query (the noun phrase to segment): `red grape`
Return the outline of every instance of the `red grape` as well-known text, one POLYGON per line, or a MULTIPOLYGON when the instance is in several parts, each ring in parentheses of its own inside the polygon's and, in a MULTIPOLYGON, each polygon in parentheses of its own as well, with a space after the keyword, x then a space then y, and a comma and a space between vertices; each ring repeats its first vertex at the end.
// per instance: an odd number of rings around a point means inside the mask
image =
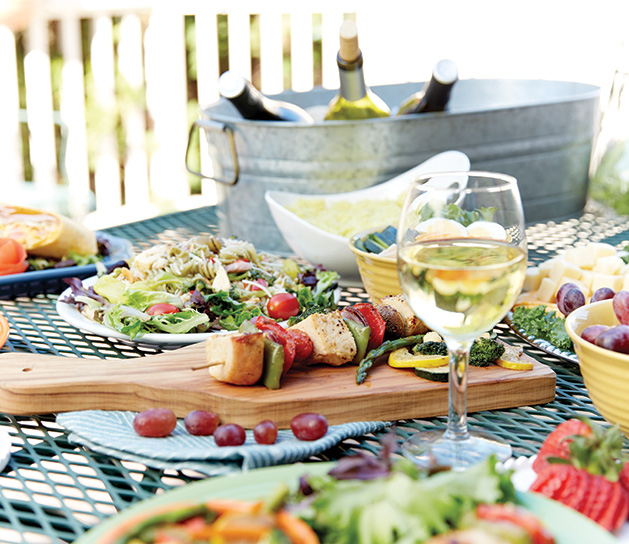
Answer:
POLYGON ((200 410, 196 410, 188 413, 184 419, 184 424, 188 432, 193 435, 202 436, 207 436, 212 435, 218 426, 219 422, 219 417, 216 413, 200 410))
POLYGON ((603 332, 610 328, 605 325, 592 325, 585 328, 581 333, 581 337, 585 340, 592 343, 596 343, 596 338, 603 332))
POLYGON ((603 300, 612 299, 615 295, 615 291, 608 287, 601 287, 594 292, 590 300, 591 303, 603 300))
POLYGON ((134 419, 133 426, 136 433, 141 436, 148 437, 166 437, 174 430, 177 422, 177 418, 172 410, 167 408, 153 408, 141 412, 136 415, 134 419))
POLYGON ((231 446, 239 446, 245 443, 246 437, 245 431, 239 424, 225 424, 218 427, 214 432, 214 439, 218 447, 231 446))
POLYGON ((613 299, 613 308, 616 315, 621 324, 629 325, 629 291, 622 290, 617 292, 613 299))
POLYGON ((576 287, 567 289, 563 292, 561 297, 557 297, 557 306, 560 312, 566 316, 576 309, 584 305, 585 305, 585 297, 582 291, 576 287))
POLYGON ((597 336, 595 343, 597 346, 617 352, 624 353, 629 353, 629 325, 622 324, 610 328, 597 336))
POLYGON ((564 296, 568 290, 573 289, 579 289, 577 285, 573 283, 565 283, 561 285, 556 294, 556 303, 559 304, 561 303, 564 296))
POLYGON ((278 434, 278 430, 277 426, 273 421, 269 420, 263 420, 256 425, 253 430, 254 437, 256 442, 260 444, 270 445, 275 443, 278 434))
POLYGON ((301 413, 293 418, 290 425, 293 433, 299 440, 311 441, 320 438, 326 434, 328 427, 327 419, 322 415, 314 413, 301 413))

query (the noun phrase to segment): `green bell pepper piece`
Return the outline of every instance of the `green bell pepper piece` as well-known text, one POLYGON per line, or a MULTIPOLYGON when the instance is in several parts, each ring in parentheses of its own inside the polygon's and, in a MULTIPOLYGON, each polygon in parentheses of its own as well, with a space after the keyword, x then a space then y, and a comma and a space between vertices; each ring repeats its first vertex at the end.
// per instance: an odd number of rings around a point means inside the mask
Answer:
POLYGON ((363 360, 366 354, 371 332, 370 327, 362 325, 354 321, 347 319, 344 320, 353 336, 356 345, 357 351, 356 355, 353 360, 353 363, 358 364, 363 360))
POLYGON ((270 389, 280 389, 280 380, 282 375, 284 362, 284 350, 283 346, 266 338, 264 339, 264 366, 262 380, 264 385, 270 389))

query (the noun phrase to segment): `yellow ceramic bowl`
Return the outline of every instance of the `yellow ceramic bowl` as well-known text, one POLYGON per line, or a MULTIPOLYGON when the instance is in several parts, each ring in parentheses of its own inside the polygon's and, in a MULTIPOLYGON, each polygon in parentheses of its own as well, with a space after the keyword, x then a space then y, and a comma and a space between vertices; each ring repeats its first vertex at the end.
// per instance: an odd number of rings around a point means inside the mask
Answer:
POLYGON ((370 298, 372 304, 377 305, 383 296, 401 294, 401 290, 397 268, 397 262, 395 257, 382 257, 377 254, 366 252, 359 249, 355 246, 356 240, 361 238, 372 232, 377 232, 383 229, 379 228, 360 232, 353 236, 348 243, 349 247, 354 254, 357 263, 360 276, 364 287, 370 298))
POLYGON ((629 437, 629 355, 616 352, 596 346, 580 337, 581 332, 588 326, 598 324, 613 326, 620 324, 613 310, 612 300, 606 300, 588 304, 574 311, 567 317, 565 325, 567 331, 573 342, 587 390, 595 406, 604 418, 611 424, 619 424, 621 429, 625 436, 629 437))

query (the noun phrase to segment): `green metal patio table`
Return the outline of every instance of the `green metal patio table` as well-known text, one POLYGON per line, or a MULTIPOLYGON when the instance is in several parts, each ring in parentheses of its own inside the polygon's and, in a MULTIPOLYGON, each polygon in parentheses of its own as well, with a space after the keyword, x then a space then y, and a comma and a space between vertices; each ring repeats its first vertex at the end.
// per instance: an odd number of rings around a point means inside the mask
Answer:
MULTIPOLYGON (((19 416, 0 414, 0 426, 10 434, 12 455, 8 465, 0 474, 0 542, 24 542, 43 543, 72 542, 91 527, 133 503, 197 479, 198 474, 172 470, 156 470, 135 462, 122 461, 70 443, 67 431, 55 423, 55 415, 19 416)), ((502 323, 497 328, 500 337, 513 344, 523 346, 528 354, 551 367, 557 375, 556 399, 548 404, 470 414, 469 427, 491 431, 511 443, 516 456, 535 454, 547 434, 559 423, 579 414, 603 421, 588 396, 578 365, 564 361, 525 342, 502 323)), ((96 358, 116 358, 139 357, 159 352, 161 348, 142 345, 135 346, 71 329, 55 312, 56 293, 40 293, 31 296, 0 300, 0 310, 10 322, 11 332, 7 343, 0 352, 14 351, 96 358)), ((629 238, 629 218, 616 216, 594 207, 588 207, 585 212, 573 217, 529 225, 527 229, 530 263, 541 262, 579 241, 605 241, 619 247, 629 238)), ((138 252, 160 242, 184 240, 196 234, 217 232, 217 216, 214 208, 209 206, 110 228, 107 232, 131 241, 138 252)), ((379 436, 369 435, 346 440, 310 460, 314 462, 333 460, 349 452, 360 450, 377 453, 379 436)), ((401 440, 418 429, 445 428, 445 416, 422 420, 397 421, 396 432, 401 440)), ((368 300, 367 293, 360 287, 342 288, 341 306, 368 300)))

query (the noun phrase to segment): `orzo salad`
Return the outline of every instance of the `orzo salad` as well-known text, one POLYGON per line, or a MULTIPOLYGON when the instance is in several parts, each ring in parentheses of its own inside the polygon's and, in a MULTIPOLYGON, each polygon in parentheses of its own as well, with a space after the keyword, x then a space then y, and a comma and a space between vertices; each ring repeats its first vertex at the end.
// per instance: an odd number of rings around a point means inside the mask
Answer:
POLYGON ((109 327, 134 339, 148 333, 169 333, 178 334, 236 330, 246 320, 262 315, 281 321, 288 319, 298 320, 312 311, 336 307, 334 294, 339 276, 337 272, 304 266, 293 260, 262 252, 258 252, 250 242, 231 238, 225 239, 209 235, 200 235, 179 243, 167 243, 153 246, 111 270, 103 271, 92 285, 86 285, 78 278, 65 279, 72 292, 61 301, 76 306, 86 318, 109 327))

